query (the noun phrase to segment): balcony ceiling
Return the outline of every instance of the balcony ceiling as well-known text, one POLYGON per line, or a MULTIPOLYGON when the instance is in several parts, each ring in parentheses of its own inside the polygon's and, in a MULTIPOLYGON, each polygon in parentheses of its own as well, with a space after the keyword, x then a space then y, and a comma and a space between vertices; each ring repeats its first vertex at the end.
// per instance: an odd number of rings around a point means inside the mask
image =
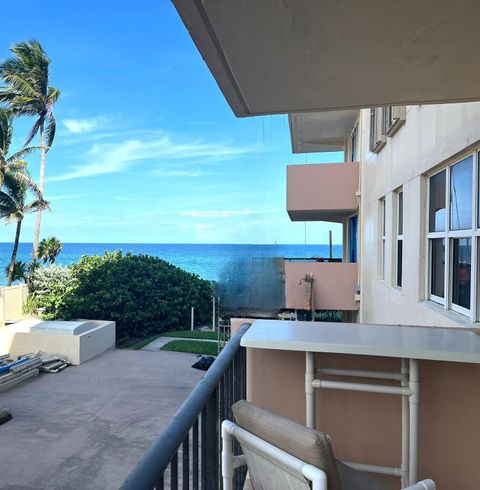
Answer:
POLYGON ((478 0, 241 0, 172 0, 175 6, 228 102, 237 116, 358 108, 380 105, 396 105, 480 100, 480 62, 475 50, 480 44, 480 30, 478 26, 480 7, 478 0))
POLYGON ((334 111, 310 113, 301 113, 289 114, 289 121, 292 149, 293 153, 325 152, 334 151, 343 151, 346 139, 351 135, 354 126, 359 114, 359 110, 343 110, 339 111, 334 111))

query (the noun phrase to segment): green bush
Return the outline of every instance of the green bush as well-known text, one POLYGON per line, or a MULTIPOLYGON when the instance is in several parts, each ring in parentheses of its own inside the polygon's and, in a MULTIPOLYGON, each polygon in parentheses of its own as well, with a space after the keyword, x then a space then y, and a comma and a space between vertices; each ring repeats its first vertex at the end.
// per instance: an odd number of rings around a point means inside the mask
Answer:
POLYGON ((26 313, 38 316, 46 320, 51 320, 63 318, 65 314, 65 299, 71 294, 75 287, 75 280, 73 279, 72 268, 68 267, 50 266, 52 267, 37 266, 31 273, 29 277, 29 288, 30 292, 24 309, 26 313))
POLYGON ((112 253, 106 252, 104 256, 84 256, 75 264, 68 268, 70 274, 69 281, 64 290, 57 287, 59 281, 53 280, 49 283, 50 289, 43 287, 40 293, 33 280, 31 286, 30 313, 39 313, 45 318, 66 319, 79 318, 109 320, 115 321, 117 329, 117 340, 122 340, 132 337, 143 337, 157 333, 187 327, 190 323, 190 308, 195 306, 195 316, 197 325, 210 321, 212 288, 211 283, 194 274, 189 273, 157 257, 143 255, 123 254, 120 250, 112 253))

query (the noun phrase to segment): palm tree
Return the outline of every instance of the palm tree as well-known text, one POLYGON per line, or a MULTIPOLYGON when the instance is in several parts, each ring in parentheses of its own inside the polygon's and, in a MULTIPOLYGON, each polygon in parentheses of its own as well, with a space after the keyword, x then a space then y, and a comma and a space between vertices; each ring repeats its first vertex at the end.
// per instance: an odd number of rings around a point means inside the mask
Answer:
POLYGON ((16 222, 16 231, 14 244, 10 264, 8 269, 7 286, 10 286, 12 282, 20 237, 22 222, 26 214, 48 208, 48 203, 41 197, 35 196, 33 201, 26 203, 28 188, 23 181, 19 180, 13 174, 6 174, 4 181, 4 190, 0 191, 0 218, 4 218, 7 223, 16 222))
MULTIPOLYGON (((7 84, 0 88, 0 101, 6 104, 14 116, 34 116, 36 120, 25 142, 25 146, 29 145, 35 136, 40 132, 41 159, 40 164, 39 189, 43 194, 44 188, 46 154, 53 144, 56 128, 56 122, 53 112, 53 108, 61 95, 58 89, 49 85, 49 66, 51 61, 38 41, 31 40, 12 45, 10 49, 14 56, 0 63, 0 77, 7 84)), ((33 249, 33 260, 36 260, 39 240, 42 212, 40 207, 36 219, 33 249)))
MULTIPOLYGON (((12 282, 18 281, 21 280, 26 281, 28 277, 30 267, 29 266, 26 262, 20 261, 15 261, 13 269, 12 278, 12 282)), ((8 277, 8 275, 10 270, 10 266, 7 266, 5 270, 5 271, 8 277)))
POLYGON ((50 262, 48 263, 52 266, 60 253, 63 247, 62 242, 57 238, 53 236, 45 239, 42 239, 39 245, 38 250, 38 258, 43 260, 44 263, 50 262))
POLYGON ((12 121, 12 117, 10 112, 4 108, 0 108, 0 190, 2 186, 5 178, 9 174, 21 181, 29 188, 38 195, 40 195, 40 191, 34 182, 30 179, 29 175, 26 171, 28 164, 23 158, 39 147, 26 147, 12 155, 8 155, 9 149, 12 139, 13 132, 12 121))

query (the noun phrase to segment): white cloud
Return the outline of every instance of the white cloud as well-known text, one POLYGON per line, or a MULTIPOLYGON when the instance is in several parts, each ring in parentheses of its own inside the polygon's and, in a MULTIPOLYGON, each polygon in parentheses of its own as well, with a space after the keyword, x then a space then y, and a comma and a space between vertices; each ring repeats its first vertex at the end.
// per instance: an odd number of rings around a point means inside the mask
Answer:
POLYGON ((108 122, 108 118, 104 116, 97 116, 97 117, 78 119, 69 118, 62 120, 62 124, 65 126, 69 133, 77 134, 84 133, 88 133, 104 125, 108 122))
POLYGON ((260 213, 257 211, 253 211, 249 209, 243 209, 241 210, 199 210, 187 211, 180 213, 183 216, 187 216, 197 218, 230 218, 236 216, 241 216, 256 215, 260 213))
POLYGON ((66 195, 48 196, 47 197, 47 201, 56 201, 65 200, 76 199, 85 197, 85 195, 81 194, 64 194, 66 195))
POLYGON ((150 136, 142 139, 131 139, 117 143, 95 143, 86 154, 88 161, 83 165, 75 164, 70 172, 47 178, 49 182, 62 181, 98 175, 123 172, 138 162, 148 160, 157 160, 161 163, 186 162, 193 160, 197 163, 209 163, 230 160, 236 157, 253 151, 253 148, 236 146, 225 143, 206 142, 199 139, 186 142, 173 141, 170 137, 164 134, 154 137, 150 136))

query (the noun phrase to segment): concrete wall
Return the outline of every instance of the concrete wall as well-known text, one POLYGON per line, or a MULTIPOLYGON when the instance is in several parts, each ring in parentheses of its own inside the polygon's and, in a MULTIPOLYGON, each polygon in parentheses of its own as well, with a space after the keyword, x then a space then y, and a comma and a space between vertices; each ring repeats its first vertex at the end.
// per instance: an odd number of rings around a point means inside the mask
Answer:
MULTIPOLYGON (((419 478, 430 477, 437 482, 439 490, 478 490, 480 479, 480 467, 477 462, 480 437, 480 425, 477 420, 480 409, 480 366, 471 364, 422 361, 420 365, 420 387, 419 478)), ((332 436, 336 457, 348 461, 395 466, 400 465, 401 451, 401 403, 399 397, 379 394, 346 392, 335 390, 317 390, 317 428, 332 436)), ((247 349, 247 396, 249 400, 273 412, 305 424, 305 353, 256 349, 247 349)), ((384 370, 399 370, 400 361, 396 359, 328 354, 318 354, 316 361, 318 366, 327 367, 384 370)), ((377 477, 385 481, 391 490, 397 490, 400 486, 397 477, 377 477)), ((231 324, 234 331, 246 320, 234 319, 231 324)))
POLYGON ((358 280, 358 263, 340 263, 285 261, 285 294, 286 308, 310 310, 310 285, 302 280, 306 274, 313 273, 315 280, 313 284, 314 298, 314 308, 318 310, 331 310, 352 311, 358 309, 358 304, 355 300, 355 293, 358 280))
POLYGON ((427 180, 426 173, 456 159, 480 141, 480 103, 470 103, 407 107, 406 122, 392 138, 388 138, 386 145, 378 155, 368 152, 369 124, 369 110, 361 111, 359 134, 361 138, 361 186, 360 231, 361 235, 360 268, 362 298, 361 311, 361 321, 369 323, 384 323, 453 326, 472 326, 472 322, 466 317, 444 309, 440 306, 427 300, 426 289, 427 267, 428 262, 426 233, 427 213, 427 180), (403 185, 404 199, 403 284, 401 290, 395 287, 394 267, 395 255, 393 247, 395 242, 394 191, 403 185), (379 206, 378 199, 385 196, 386 205, 386 263, 384 280, 379 279, 379 206))
POLYGON ((0 288, 0 325, 8 321, 13 321, 20 320, 23 316, 23 307, 26 301, 28 294, 28 286, 25 284, 22 284, 13 286, 0 288))
POLYGON ((355 163, 337 163, 335 164, 323 164, 291 165, 287 166, 287 211, 292 221, 316 221, 323 220, 337 222, 342 222, 344 217, 353 214, 358 208, 356 193, 359 187, 359 165, 355 163))
POLYGON ((88 328, 80 334, 69 335, 64 332, 58 332, 54 329, 40 329, 30 328, 27 322, 38 323, 63 323, 61 322, 42 322, 38 320, 27 320, 27 321, 0 327, 0 355, 9 353, 13 357, 39 352, 49 355, 58 355, 67 358, 73 365, 79 365, 105 351, 115 347, 115 322, 90 320, 85 320, 88 328))

